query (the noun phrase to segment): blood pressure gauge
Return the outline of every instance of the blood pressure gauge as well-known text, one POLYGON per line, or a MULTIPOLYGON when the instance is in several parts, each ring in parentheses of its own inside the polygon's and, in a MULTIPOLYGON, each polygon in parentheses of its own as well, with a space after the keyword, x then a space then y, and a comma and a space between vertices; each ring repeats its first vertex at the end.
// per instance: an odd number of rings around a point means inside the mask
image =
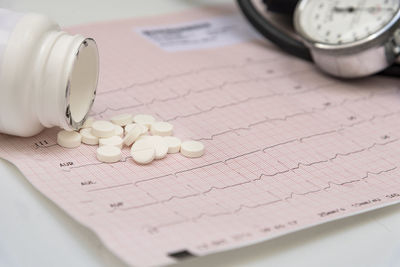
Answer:
POLYGON ((295 29, 310 50, 314 62, 323 70, 335 76, 350 78, 361 77, 376 73, 392 65, 400 53, 400 0, 301 0, 296 7, 294 18, 295 29))

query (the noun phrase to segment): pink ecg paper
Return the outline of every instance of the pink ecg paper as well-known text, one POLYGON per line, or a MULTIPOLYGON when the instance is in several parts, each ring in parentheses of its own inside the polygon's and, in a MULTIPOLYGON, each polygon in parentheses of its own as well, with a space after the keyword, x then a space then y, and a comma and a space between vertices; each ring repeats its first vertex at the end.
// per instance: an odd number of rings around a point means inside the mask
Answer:
POLYGON ((147 113, 174 124, 175 136, 202 141, 206 147, 205 156, 190 160, 177 153, 145 166, 134 164, 128 148, 124 148, 122 161, 112 164, 99 163, 95 157, 95 147, 82 145, 77 149, 64 149, 55 144, 57 129, 50 129, 35 137, 26 139, 0 135, 0 156, 14 163, 34 186, 78 221, 94 231, 111 251, 133 266, 147 266, 171 264, 185 258, 194 257, 260 242, 301 229, 399 202, 400 198, 400 88, 398 80, 380 77, 351 81, 340 81, 323 75, 312 65, 285 55, 272 45, 232 23, 235 9, 232 5, 216 8, 205 8, 166 16, 102 23, 77 27, 70 30, 94 37, 99 45, 101 57, 101 74, 97 97, 92 113, 97 118, 107 118, 120 113, 147 113))

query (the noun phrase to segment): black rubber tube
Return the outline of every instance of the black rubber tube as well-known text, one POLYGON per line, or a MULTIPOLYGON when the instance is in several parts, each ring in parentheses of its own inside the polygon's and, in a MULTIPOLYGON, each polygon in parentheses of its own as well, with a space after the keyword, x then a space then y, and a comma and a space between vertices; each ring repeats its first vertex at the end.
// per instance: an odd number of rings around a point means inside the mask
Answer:
POLYGON ((394 64, 391 66, 379 73, 381 75, 395 77, 400 77, 400 65, 398 64, 394 64))
POLYGON ((269 40, 288 53, 308 61, 312 61, 312 59, 308 48, 300 41, 295 39, 288 35, 268 21, 260 12, 256 9, 251 0, 237 0, 237 3, 243 14, 254 28, 261 34, 269 40))

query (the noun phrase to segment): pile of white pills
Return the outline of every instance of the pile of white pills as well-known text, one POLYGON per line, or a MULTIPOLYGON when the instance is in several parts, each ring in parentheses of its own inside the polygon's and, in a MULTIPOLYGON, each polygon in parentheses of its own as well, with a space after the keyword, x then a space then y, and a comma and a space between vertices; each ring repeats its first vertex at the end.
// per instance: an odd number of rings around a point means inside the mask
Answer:
POLYGON ((195 141, 186 141, 182 142, 179 138, 172 136, 173 132, 173 125, 167 122, 157 121, 153 116, 145 114, 139 114, 134 116, 130 114, 122 114, 111 117, 110 121, 102 120, 95 120, 91 117, 87 119, 83 127, 79 132, 61 130, 57 136, 57 143, 61 146, 67 148, 74 148, 78 147, 83 143, 87 145, 98 145, 97 152, 97 159, 102 162, 109 163, 117 162, 121 160, 123 146, 131 147, 131 156, 136 163, 143 164, 151 163, 153 160, 165 158, 169 154, 180 152, 184 156, 191 158, 201 157, 204 153, 204 146, 201 142, 195 141))

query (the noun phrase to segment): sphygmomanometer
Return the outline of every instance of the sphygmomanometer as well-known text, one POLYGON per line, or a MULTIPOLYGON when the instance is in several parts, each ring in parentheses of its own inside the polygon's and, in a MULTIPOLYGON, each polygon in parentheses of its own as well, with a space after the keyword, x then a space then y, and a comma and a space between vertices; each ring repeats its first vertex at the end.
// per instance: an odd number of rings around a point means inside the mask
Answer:
POLYGON ((400 77, 400 65, 398 61, 400 54, 400 0, 262 0, 268 11, 288 15, 292 19, 295 32, 297 36, 290 34, 278 27, 253 4, 252 0, 237 0, 239 6, 245 16, 258 32, 288 53, 300 58, 313 62, 326 73, 343 78, 354 78, 363 77, 377 73, 385 75, 400 77))

